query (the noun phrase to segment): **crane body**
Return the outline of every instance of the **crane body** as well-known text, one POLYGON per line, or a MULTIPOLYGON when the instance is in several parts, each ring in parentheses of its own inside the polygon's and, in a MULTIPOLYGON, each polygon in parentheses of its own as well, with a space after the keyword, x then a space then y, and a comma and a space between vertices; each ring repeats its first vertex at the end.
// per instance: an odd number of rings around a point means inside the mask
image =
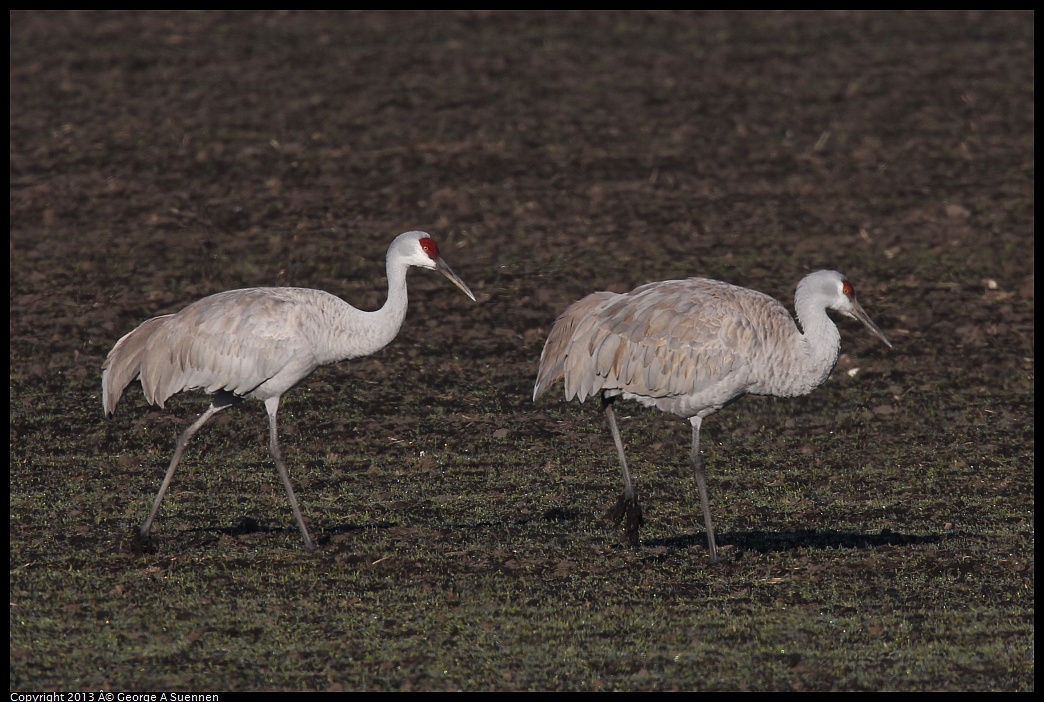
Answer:
POLYGON ((647 283, 628 293, 595 292, 572 304, 554 323, 541 355, 533 396, 535 401, 559 380, 563 381, 566 400, 600 396, 618 454, 624 481, 624 491, 610 515, 625 522, 627 540, 636 545, 643 518, 612 407, 616 399, 627 399, 687 419, 693 428, 690 461, 701 500, 711 561, 718 560, 706 483, 703 457, 699 447, 701 421, 746 394, 791 397, 806 395, 828 379, 840 353, 840 332, 825 310, 831 309, 861 322, 891 349, 890 342, 859 305, 850 281, 837 271, 818 271, 803 277, 794 296, 797 324, 783 304, 762 293, 715 280, 695 278, 647 283))
POLYGON ((148 517, 138 531, 146 539, 188 441, 213 415, 245 396, 264 402, 270 424, 270 448, 307 550, 314 548, 292 488, 279 446, 276 416, 281 396, 321 366, 372 354, 387 346, 397 335, 407 312, 406 272, 411 265, 440 271, 474 301, 473 293, 443 260, 433 239, 426 232, 412 231, 399 235, 389 247, 386 262, 389 290, 385 304, 376 311, 358 310, 336 296, 320 290, 287 287, 249 288, 216 293, 191 304, 176 313, 151 318, 118 340, 102 367, 102 403, 105 416, 111 416, 128 384, 139 378, 147 401, 162 407, 173 394, 192 389, 216 395, 210 407, 181 434, 167 473, 148 517))

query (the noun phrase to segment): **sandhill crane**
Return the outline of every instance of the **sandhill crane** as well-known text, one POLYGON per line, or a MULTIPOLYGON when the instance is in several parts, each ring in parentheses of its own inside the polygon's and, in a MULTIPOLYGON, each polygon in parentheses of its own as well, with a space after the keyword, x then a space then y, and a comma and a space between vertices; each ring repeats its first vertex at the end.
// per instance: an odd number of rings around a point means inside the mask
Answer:
POLYGON ((171 463, 149 514, 139 531, 143 539, 147 537, 188 441, 211 417, 244 395, 263 401, 269 418, 271 452, 307 550, 314 548, 296 499, 278 444, 277 413, 282 395, 321 366, 374 353, 388 345, 398 333, 407 312, 406 270, 412 266, 440 271, 474 301, 476 296, 442 259, 435 241, 424 231, 408 231, 396 237, 387 250, 386 265, 389 290, 385 304, 376 311, 361 311, 326 291, 285 287, 240 289, 218 293, 202 299, 175 313, 149 319, 115 343, 102 367, 102 404, 106 416, 111 416, 126 386, 139 377, 147 402, 163 407, 166 400, 179 391, 197 389, 216 396, 209 408, 180 435, 171 463))
POLYGON ((840 272, 825 270, 808 274, 796 285, 795 306, 800 329, 782 304, 760 292, 713 280, 695 278, 648 283, 628 293, 596 292, 571 305, 555 322, 542 351, 533 396, 535 402, 556 380, 564 379, 566 401, 575 397, 581 402, 600 393, 623 473, 624 491, 609 514, 618 522, 625 517, 626 537, 636 546, 642 515, 613 410, 613 402, 621 397, 688 419, 692 428, 691 464, 700 497, 711 562, 718 561, 702 456, 699 446, 701 421, 745 394, 791 397, 807 395, 826 380, 839 358, 840 333, 826 312, 828 308, 861 322, 891 349, 892 345, 858 303, 852 284, 840 272))

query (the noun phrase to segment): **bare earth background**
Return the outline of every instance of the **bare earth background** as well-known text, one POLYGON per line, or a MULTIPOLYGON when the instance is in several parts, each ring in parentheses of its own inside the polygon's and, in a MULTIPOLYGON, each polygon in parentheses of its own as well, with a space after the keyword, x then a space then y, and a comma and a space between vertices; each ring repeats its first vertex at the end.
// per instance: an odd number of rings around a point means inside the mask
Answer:
POLYGON ((1024 13, 362 12, 11 12, 10 245, 11 691, 330 690, 1034 690, 1034 14, 1024 13), (831 380, 806 399, 745 399, 705 423, 704 446, 723 562, 710 565, 687 454, 687 423, 625 403, 622 428, 647 514, 641 549, 629 549, 602 516, 622 487, 614 451, 598 405, 530 400, 539 351, 554 318, 588 292, 698 274, 756 288, 790 304, 797 279, 814 268, 837 268, 852 278, 864 307, 896 344, 891 352, 854 323, 841 321, 843 356, 831 380), (385 247, 408 228, 431 231, 448 261, 477 294, 477 305, 437 274, 410 272, 411 309, 399 338, 374 357, 322 369, 283 398, 280 433, 292 480, 320 550, 305 553, 267 450, 263 407, 252 401, 222 414, 194 439, 158 518, 153 550, 135 551, 130 536, 147 512, 181 430, 207 403, 188 393, 159 411, 132 385, 111 421, 101 416, 99 367, 115 340, 142 321, 221 290, 269 284, 322 288, 368 310, 383 303, 385 247))

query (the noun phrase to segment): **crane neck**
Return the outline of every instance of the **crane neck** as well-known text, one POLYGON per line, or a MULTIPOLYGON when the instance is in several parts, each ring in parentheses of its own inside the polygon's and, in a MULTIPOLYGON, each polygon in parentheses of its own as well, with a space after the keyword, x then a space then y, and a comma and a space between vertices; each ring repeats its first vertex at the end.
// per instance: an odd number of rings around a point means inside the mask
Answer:
POLYGON ((397 335, 405 318, 408 306, 408 298, 406 278, 408 265, 389 256, 386 267, 388 283, 388 293, 386 301, 381 308, 373 312, 368 313, 371 317, 370 323, 375 347, 371 353, 389 344, 397 335))
MULTIPOLYGON (((397 320, 400 326, 404 319, 408 304, 406 277, 408 265, 389 257, 386 266, 388 285, 388 296, 380 311, 389 318, 397 320)), ((398 324, 394 331, 398 332, 398 324)))
POLYGON ((829 376, 836 364, 840 353, 840 334, 836 325, 827 313, 821 301, 800 297, 795 300, 796 316, 801 329, 798 341, 806 361, 794 367, 797 371, 791 378, 791 391, 794 396, 807 394, 824 382, 829 376))
POLYGON ((329 325, 322 333, 326 340, 318 357, 320 364, 330 363, 373 354, 387 346, 397 335, 405 318, 407 309, 406 266, 389 260, 387 265, 388 285, 387 299, 379 309, 368 311, 358 309, 338 298, 338 303, 330 312, 329 325))

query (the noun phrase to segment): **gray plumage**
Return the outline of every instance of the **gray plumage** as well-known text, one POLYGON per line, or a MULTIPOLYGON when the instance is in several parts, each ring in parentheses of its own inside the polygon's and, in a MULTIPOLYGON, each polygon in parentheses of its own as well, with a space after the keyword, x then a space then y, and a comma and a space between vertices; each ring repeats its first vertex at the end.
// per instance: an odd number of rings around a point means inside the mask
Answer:
POLYGON ((411 231, 399 235, 388 248, 386 262, 389 290, 385 304, 377 311, 360 311, 334 295, 318 290, 299 288, 249 288, 218 293, 200 300, 179 311, 147 320, 116 343, 102 367, 102 402, 105 415, 110 417, 128 384, 139 378, 147 401, 162 407, 169 397, 184 390, 199 390, 216 396, 210 407, 180 435, 169 469, 149 515, 140 528, 140 536, 146 539, 188 441, 215 413, 231 405, 237 397, 250 397, 263 401, 269 418, 271 451, 307 549, 314 548, 291 485, 279 447, 276 417, 281 396, 321 366, 375 353, 391 342, 399 331, 407 310, 406 272, 410 265, 440 271, 474 301, 474 294, 441 258, 437 245, 427 232, 411 231))
POLYGON ((791 397, 808 394, 826 380, 836 364, 840 349, 840 332, 825 310, 831 309, 861 322, 891 349, 891 343, 858 304, 851 282, 837 271, 819 271, 806 275, 796 287, 795 308, 800 328, 783 305, 765 294, 719 281, 697 278, 649 283, 624 294, 597 291, 573 304, 555 321, 541 355, 533 396, 535 401, 560 379, 564 381, 566 401, 600 395, 617 449, 626 488, 611 513, 618 521, 625 517, 628 540, 637 545, 642 517, 611 404, 620 397, 688 419, 692 427, 691 464, 700 494, 711 560, 718 558, 698 437, 702 420, 745 394, 791 397))

